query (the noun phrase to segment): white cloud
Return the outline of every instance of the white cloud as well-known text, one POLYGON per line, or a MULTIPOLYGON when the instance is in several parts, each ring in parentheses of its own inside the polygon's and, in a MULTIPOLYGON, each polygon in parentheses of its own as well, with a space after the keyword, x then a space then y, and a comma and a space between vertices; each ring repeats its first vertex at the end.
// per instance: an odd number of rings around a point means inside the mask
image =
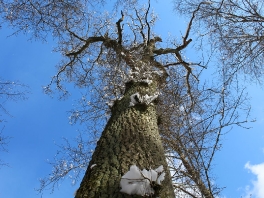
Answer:
POLYGON ((252 181, 253 188, 252 186, 251 188, 248 186, 246 187, 247 195, 246 197, 259 198, 264 198, 264 163, 253 165, 250 164, 250 162, 248 162, 245 164, 245 168, 249 170, 255 175, 256 175, 257 179, 252 181))

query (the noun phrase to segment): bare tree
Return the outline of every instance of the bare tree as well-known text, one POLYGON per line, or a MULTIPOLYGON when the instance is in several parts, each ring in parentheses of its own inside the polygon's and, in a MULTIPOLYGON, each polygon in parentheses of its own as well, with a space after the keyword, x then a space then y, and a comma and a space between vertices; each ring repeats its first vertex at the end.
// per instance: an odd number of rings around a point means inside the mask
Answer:
MULTIPOLYGON (((7 147, 10 137, 5 135, 4 134, 3 129, 4 131, 4 122, 6 122, 6 116, 11 117, 13 117, 12 116, 6 108, 5 105, 8 102, 17 102, 18 100, 22 100, 26 99, 28 92, 28 88, 27 86, 16 81, 11 81, 5 80, 0 78, 0 128, 0 152, 8 152, 7 147)), ((7 164, 0 160, 0 168, 2 166, 1 165, 5 165, 7 164)))
MULTIPOLYGON (((2 19, 17 28, 18 32, 26 32, 30 28, 33 32, 32 37, 43 39, 50 33, 57 39, 58 43, 56 50, 65 56, 58 66, 58 72, 52 79, 49 85, 44 88, 47 93, 52 93, 54 85, 64 96, 68 94, 65 82, 73 82, 76 86, 87 90, 87 94, 82 97, 79 107, 72 111, 71 119, 73 123, 79 121, 85 123, 89 126, 89 137, 79 136, 76 146, 71 146, 67 140, 65 145, 60 147, 61 153, 68 150, 67 155, 57 156, 53 165, 54 169, 50 176, 41 180, 40 192, 50 185, 53 190, 60 180, 74 172, 73 181, 79 177, 83 168, 87 169, 80 186, 76 193, 76 198, 93 197, 134 197, 138 196, 165 197, 175 197, 174 192, 177 196, 192 197, 216 197, 221 189, 215 185, 210 171, 215 152, 221 147, 220 138, 225 133, 224 128, 233 125, 239 125, 247 121, 247 117, 241 121, 238 113, 239 109, 246 101, 243 91, 224 79, 216 84, 199 82, 201 72, 207 67, 207 63, 191 63, 182 53, 192 41, 190 36, 194 21, 200 7, 193 10, 186 32, 181 41, 173 40, 166 41, 153 31, 157 16, 151 11, 151 0, 147 1, 145 5, 138 5, 138 1, 114 1, 112 13, 103 12, 105 1, 40 1, 24 0, 19 2, 15 1, 2 2, 2 19), (124 177, 132 164, 137 166, 138 179, 124 177), (160 176, 153 179, 146 175, 155 171, 160 176), (127 180, 126 186, 120 190, 120 184, 121 180, 127 180), (97 142, 94 152, 90 152, 90 147, 97 142), (145 186, 145 189, 134 189, 134 186, 145 186), (102 133, 98 132, 106 124, 102 133), (164 180, 159 177, 165 173, 164 180), (100 136, 99 141, 95 139, 100 136)), ((250 109, 244 108, 247 116, 250 109)))
MULTIPOLYGON (((8 152, 7 146, 9 142, 10 137, 4 135, 4 134, 3 132, 4 128, 5 127, 1 128, 0 135, 0 152, 8 152)), ((3 166, 7 166, 8 164, 1 159, 0 160, 0 168, 3 166)))
POLYGON ((197 10, 195 23, 201 39, 206 38, 208 39, 212 46, 214 51, 218 51, 218 58, 225 66, 227 71, 225 73, 231 78, 237 73, 244 73, 251 77, 251 80, 261 82, 261 78, 263 75, 263 41, 264 43, 263 31, 264 17, 263 2, 255 0, 227 0, 205 1, 198 0, 194 1, 189 1, 175 0, 175 9, 183 14, 191 15, 194 10, 197 10))
MULTIPOLYGON (((179 80, 170 82, 163 91, 167 94, 163 94, 162 99, 164 104, 159 106, 159 112, 167 112, 161 114, 160 132, 167 151, 167 158, 171 167, 173 182, 176 194, 180 197, 219 197, 222 188, 216 184, 212 170, 213 160, 216 152, 219 151, 222 146, 221 140, 223 135, 227 133, 226 127, 236 125, 241 125, 243 121, 240 120, 239 109, 243 104, 247 103, 247 99, 244 94, 244 90, 232 90, 236 93, 241 93, 237 98, 230 90, 230 87, 226 88, 222 85, 210 89, 205 85, 198 87, 194 83, 192 87, 195 91, 193 94, 194 105, 190 108, 190 104, 186 103, 186 99, 182 90, 183 88, 179 82, 185 80, 175 72, 169 76, 179 80)), ((245 109, 248 113, 251 109, 245 109)), ((247 122, 247 117, 244 122, 247 122)))

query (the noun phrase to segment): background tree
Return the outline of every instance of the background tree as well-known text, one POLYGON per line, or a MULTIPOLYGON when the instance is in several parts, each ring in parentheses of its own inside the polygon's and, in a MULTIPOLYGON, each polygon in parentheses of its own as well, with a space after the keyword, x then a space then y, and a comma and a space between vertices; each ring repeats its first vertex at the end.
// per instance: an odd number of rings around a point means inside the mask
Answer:
MULTIPOLYGON (((163 149, 165 147, 170 166, 173 174, 174 190, 180 195, 195 197, 214 197, 219 194, 220 190, 214 183, 210 174, 212 161, 215 153, 220 147, 220 138, 223 134, 222 128, 235 124, 241 124, 237 110, 246 101, 241 90, 222 79, 219 84, 199 82, 201 72, 207 67, 206 63, 192 63, 182 55, 182 51, 191 43, 190 32, 197 10, 193 12, 185 34, 180 42, 173 39, 166 41, 153 32, 153 26, 156 18, 150 9, 150 1, 144 6, 138 6, 136 1, 115 2, 114 11, 110 14, 106 12, 102 13, 103 6, 111 6, 99 1, 28 1, 15 1, 1 2, 2 19, 17 28, 17 32, 21 31, 26 33, 30 29, 32 38, 44 39, 51 33, 58 41, 57 51, 64 55, 62 62, 58 65, 58 73, 53 77, 51 82, 45 89, 48 93, 52 92, 53 84, 61 91, 63 96, 67 95, 67 91, 64 85, 65 80, 72 82, 78 87, 87 89, 88 94, 83 96, 80 103, 81 109, 74 110, 72 116, 73 122, 80 120, 84 122, 91 120, 96 123, 94 129, 90 134, 98 130, 107 122, 101 119, 103 115, 109 120, 91 160, 88 165, 91 153, 87 151, 87 140, 79 139, 76 147, 69 146, 61 148, 68 151, 69 155, 55 163, 51 177, 42 180, 40 191, 49 184, 56 185, 59 180, 72 171, 78 175, 83 167, 88 167, 85 177, 76 197, 89 197, 101 195, 115 197, 122 196, 119 191, 119 182, 123 174, 128 170, 130 165, 135 163, 141 168, 155 168, 162 164, 166 172, 166 178, 162 185, 161 191, 155 190, 154 194, 161 193, 160 197, 173 197, 163 149), (239 93, 237 97, 233 96, 231 91, 235 89, 239 93), (124 157, 124 161, 115 159, 115 155, 124 157), (111 156, 109 160, 102 159, 101 156, 111 156), (163 141, 163 146, 159 139, 158 129, 163 141), (105 105, 106 101, 110 105, 110 109, 105 105), (129 123, 133 123, 132 127, 127 127, 129 123), (133 148, 130 155, 128 148, 133 148), (117 136, 126 132, 125 136, 117 136), (89 190, 93 195, 87 195, 89 190), (95 189, 88 189, 93 185, 95 189), (143 136, 140 131, 145 131, 143 136)), ((89 136, 89 142, 94 142, 89 136)), ((223 67, 222 72, 227 72, 223 67)))
MULTIPOLYGON (((9 151, 7 149, 7 145, 9 141, 10 137, 4 135, 3 130, 5 128, 2 128, 0 132, 0 152, 5 152, 9 151)), ((0 167, 6 165, 7 165, 4 161, 0 159, 0 167)))
MULTIPOLYGON (((7 152, 7 145, 9 141, 10 137, 5 135, 3 131, 4 131, 4 122, 6 122, 5 116, 12 116, 6 108, 5 105, 8 102, 16 102, 19 100, 25 100, 29 91, 27 86, 17 81, 11 81, 5 80, 0 78, 0 128, 0 152, 7 152)), ((0 158, 0 168, 2 165, 6 165, 8 164, 4 163, 0 158)))
POLYGON ((250 79, 251 81, 260 82, 262 81, 263 71, 263 27, 264 20, 263 7, 263 2, 252 0, 240 0, 236 1, 230 0, 202 1, 199 0, 195 1, 189 1, 175 0, 174 3, 176 11, 182 14, 190 16, 195 9, 196 11, 195 25, 200 41, 205 40, 204 45, 200 46, 203 48, 206 43, 210 43, 214 52, 217 52, 219 60, 222 63, 226 70, 225 74, 227 79, 233 78, 237 74, 245 73, 250 79))

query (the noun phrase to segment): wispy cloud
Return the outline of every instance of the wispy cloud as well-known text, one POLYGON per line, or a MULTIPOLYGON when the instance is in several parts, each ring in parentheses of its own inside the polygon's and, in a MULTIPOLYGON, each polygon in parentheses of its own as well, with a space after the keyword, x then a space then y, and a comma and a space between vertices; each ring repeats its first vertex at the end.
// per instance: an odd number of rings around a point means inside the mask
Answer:
POLYGON ((247 186, 246 189, 246 194, 247 192, 246 198, 252 197, 253 198, 264 198, 264 163, 257 164, 255 165, 251 165, 250 162, 248 162, 245 164, 245 168, 247 169, 257 177, 256 180, 253 180, 252 183, 253 186, 251 187, 247 186))

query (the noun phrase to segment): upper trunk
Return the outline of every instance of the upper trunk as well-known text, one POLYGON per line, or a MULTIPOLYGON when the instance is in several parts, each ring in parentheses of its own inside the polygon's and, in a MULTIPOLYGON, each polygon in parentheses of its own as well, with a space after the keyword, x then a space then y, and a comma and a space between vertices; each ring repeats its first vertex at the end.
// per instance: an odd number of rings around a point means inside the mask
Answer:
POLYGON ((131 83, 133 82, 127 83, 127 87, 126 92, 122 100, 116 101, 112 109, 112 115, 105 128, 95 150, 85 175, 77 192, 75 198, 117 198, 140 197, 142 196, 128 195, 120 192, 120 182, 121 178, 129 169, 131 165, 135 165, 142 169, 158 168, 162 164, 166 173, 164 181, 162 181, 161 190, 154 193, 161 198, 173 198, 175 197, 163 147, 158 130, 156 110, 155 104, 137 104, 131 108, 130 104, 131 100, 131 95, 138 93, 142 96, 146 94, 153 95, 157 90, 157 82, 154 81, 150 84, 141 82, 131 83))

